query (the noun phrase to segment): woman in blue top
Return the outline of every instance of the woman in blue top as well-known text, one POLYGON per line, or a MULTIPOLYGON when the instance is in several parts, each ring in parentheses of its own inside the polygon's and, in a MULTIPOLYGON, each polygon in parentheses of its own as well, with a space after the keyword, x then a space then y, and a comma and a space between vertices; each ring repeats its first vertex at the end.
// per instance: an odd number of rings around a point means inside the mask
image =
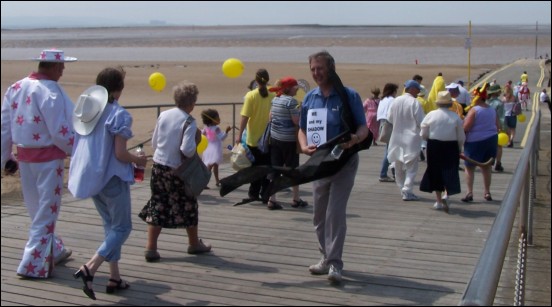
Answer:
MULTIPOLYGON (((300 122, 300 129, 298 133, 298 138, 302 152, 310 156, 316 151, 318 146, 335 137, 348 129, 356 132, 349 135, 351 139, 339 145, 344 149, 349 149, 369 136, 360 95, 353 89, 344 87, 335 71, 335 60, 326 50, 309 56, 309 63, 312 76, 318 86, 307 94, 301 107, 300 122), (342 116, 347 107, 350 111, 350 122, 345 122, 342 116), (344 97, 348 102, 349 106, 344 106, 344 97)), ((359 162, 358 153, 353 153, 343 167, 333 175, 314 181, 313 186, 314 211, 313 222, 319 242, 319 249, 322 254, 320 262, 309 267, 311 273, 317 275, 328 274, 328 279, 333 282, 341 282, 343 268, 342 255, 346 231, 346 207, 353 185, 359 162)))
POLYGON ((127 152, 127 140, 134 136, 131 130, 132 122, 132 117, 124 108, 119 105, 118 100, 124 87, 124 70, 114 68, 106 68, 99 73, 96 80, 97 85, 90 88, 81 95, 77 103, 73 116, 74 127, 77 133, 70 166, 68 188, 75 197, 82 198, 91 197, 102 219, 105 234, 104 241, 98 249, 95 255, 74 274, 74 278, 81 278, 83 282, 83 292, 95 301, 95 294, 92 288, 93 277, 101 264, 105 261, 109 262, 110 268, 110 275, 106 290, 107 294, 128 288, 129 284, 121 279, 119 271, 118 262, 121 256, 121 248, 132 230, 131 213, 130 184, 134 184, 133 167, 132 163, 145 167, 147 160, 146 156, 139 157, 127 152))

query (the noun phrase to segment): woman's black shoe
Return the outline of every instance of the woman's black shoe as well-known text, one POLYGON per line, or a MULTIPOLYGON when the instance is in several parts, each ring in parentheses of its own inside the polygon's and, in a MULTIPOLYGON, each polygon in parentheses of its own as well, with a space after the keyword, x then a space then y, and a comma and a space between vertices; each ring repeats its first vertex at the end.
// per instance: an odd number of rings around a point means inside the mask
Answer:
POLYGON ((84 284, 82 289, 85 294, 90 298, 94 300, 96 300, 95 294, 92 288, 89 288, 87 282, 93 282, 94 276, 91 275, 86 265, 83 265, 84 268, 86 272, 85 276, 84 272, 80 269, 72 275, 76 279, 81 278, 84 284))

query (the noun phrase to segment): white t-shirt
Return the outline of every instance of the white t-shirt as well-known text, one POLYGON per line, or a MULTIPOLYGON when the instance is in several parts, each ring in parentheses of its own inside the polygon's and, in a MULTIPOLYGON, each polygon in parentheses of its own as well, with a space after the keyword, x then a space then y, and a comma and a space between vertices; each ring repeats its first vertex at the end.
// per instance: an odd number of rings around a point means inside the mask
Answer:
POLYGON ((380 101, 380 102, 378 106, 377 113, 377 120, 379 121, 383 119, 387 120, 388 116, 387 117, 388 110, 391 104, 395 98, 391 96, 389 96, 384 98, 380 101))
POLYGON ((550 101, 550 99, 547 94, 546 92, 541 92, 540 95, 540 102, 544 102, 543 103, 550 101))

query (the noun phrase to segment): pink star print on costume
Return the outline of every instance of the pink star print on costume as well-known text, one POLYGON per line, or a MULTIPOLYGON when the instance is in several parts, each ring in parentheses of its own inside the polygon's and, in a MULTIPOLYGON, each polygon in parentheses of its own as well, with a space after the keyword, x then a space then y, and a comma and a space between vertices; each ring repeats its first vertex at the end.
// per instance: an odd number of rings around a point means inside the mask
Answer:
POLYGON ((58 132, 64 136, 69 132, 69 131, 68 127, 64 126, 62 126, 61 130, 58 132))
POLYGON ((17 91, 18 90, 22 87, 21 86, 20 82, 16 82, 13 86, 12 84, 13 89, 17 91))
POLYGON ((39 251, 35 249, 32 254, 32 257, 33 255, 34 259, 37 259, 41 257, 41 255, 40 251, 39 251))
POLYGON ((56 203, 54 203, 54 204, 50 206, 51 210, 51 213, 54 214, 58 212, 58 207, 56 203))
POLYGON ((27 274, 32 273, 34 274, 35 273, 34 269, 35 271, 36 266, 34 266, 30 261, 26 267, 25 267, 27 271, 26 275, 27 274))
POLYGON ((46 277, 46 275, 48 272, 45 268, 44 266, 38 273, 39 277, 46 277))
POLYGON ((47 230, 47 234, 51 234, 54 233, 55 224, 53 223, 50 224, 46 226, 47 230))

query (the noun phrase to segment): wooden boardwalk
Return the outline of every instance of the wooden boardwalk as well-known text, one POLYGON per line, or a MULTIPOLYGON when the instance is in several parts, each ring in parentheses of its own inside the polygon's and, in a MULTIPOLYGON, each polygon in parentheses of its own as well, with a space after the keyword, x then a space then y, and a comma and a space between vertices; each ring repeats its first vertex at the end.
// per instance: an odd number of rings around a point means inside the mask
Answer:
MULTIPOLYGON (((133 213, 133 231, 124 246, 120 266, 122 276, 131 283, 131 289, 112 295, 105 294, 108 267, 106 262, 95 275, 94 286, 98 300, 93 302, 82 293, 82 281, 73 279, 72 274, 93 255, 103 239, 101 220, 91 200, 78 200, 66 192, 56 230, 74 252, 70 260, 56 267, 55 277, 45 280, 24 280, 15 274, 27 236, 29 221, 25 207, 20 199, 1 199, 1 305, 280 305, 457 305, 470 278, 522 150, 519 146, 505 149, 503 159, 505 173, 493 173, 491 191, 495 201, 488 202, 483 199, 482 176, 478 171, 475 177, 474 203, 464 204, 460 200, 465 191, 464 177, 461 173, 463 193, 452 197, 450 215, 432 209, 434 195, 417 191, 422 200, 414 202, 402 202, 398 188, 394 183, 379 183, 378 177, 384 146, 377 146, 360 153, 361 162, 348 207, 348 229, 343 258, 345 264, 343 283, 338 286, 330 285, 325 276, 313 276, 308 271, 308 266, 320 260, 312 221, 312 205, 311 184, 301 185, 301 195, 310 205, 304 209, 290 208, 291 192, 282 192, 278 196, 285 206, 285 210, 269 211, 260 203, 232 206, 247 194, 246 185, 221 199, 212 179, 211 188, 200 197, 200 237, 213 244, 213 251, 205 255, 186 254, 187 238, 184 230, 163 230, 159 240, 160 263, 146 263, 143 254, 146 238, 146 224, 136 216, 150 196, 148 179, 132 187, 133 213)), ((550 306, 550 112, 544 110, 537 198, 535 209, 535 246, 529 248, 526 305, 550 306)), ((517 251, 517 230, 514 230, 495 301, 495 305, 512 305, 517 251)), ((226 164, 221 167, 221 178, 234 172, 226 164)), ((417 185, 425 169, 425 162, 421 162, 417 178, 417 185)), ((518 138, 522 137, 522 128, 518 128, 518 138)))

